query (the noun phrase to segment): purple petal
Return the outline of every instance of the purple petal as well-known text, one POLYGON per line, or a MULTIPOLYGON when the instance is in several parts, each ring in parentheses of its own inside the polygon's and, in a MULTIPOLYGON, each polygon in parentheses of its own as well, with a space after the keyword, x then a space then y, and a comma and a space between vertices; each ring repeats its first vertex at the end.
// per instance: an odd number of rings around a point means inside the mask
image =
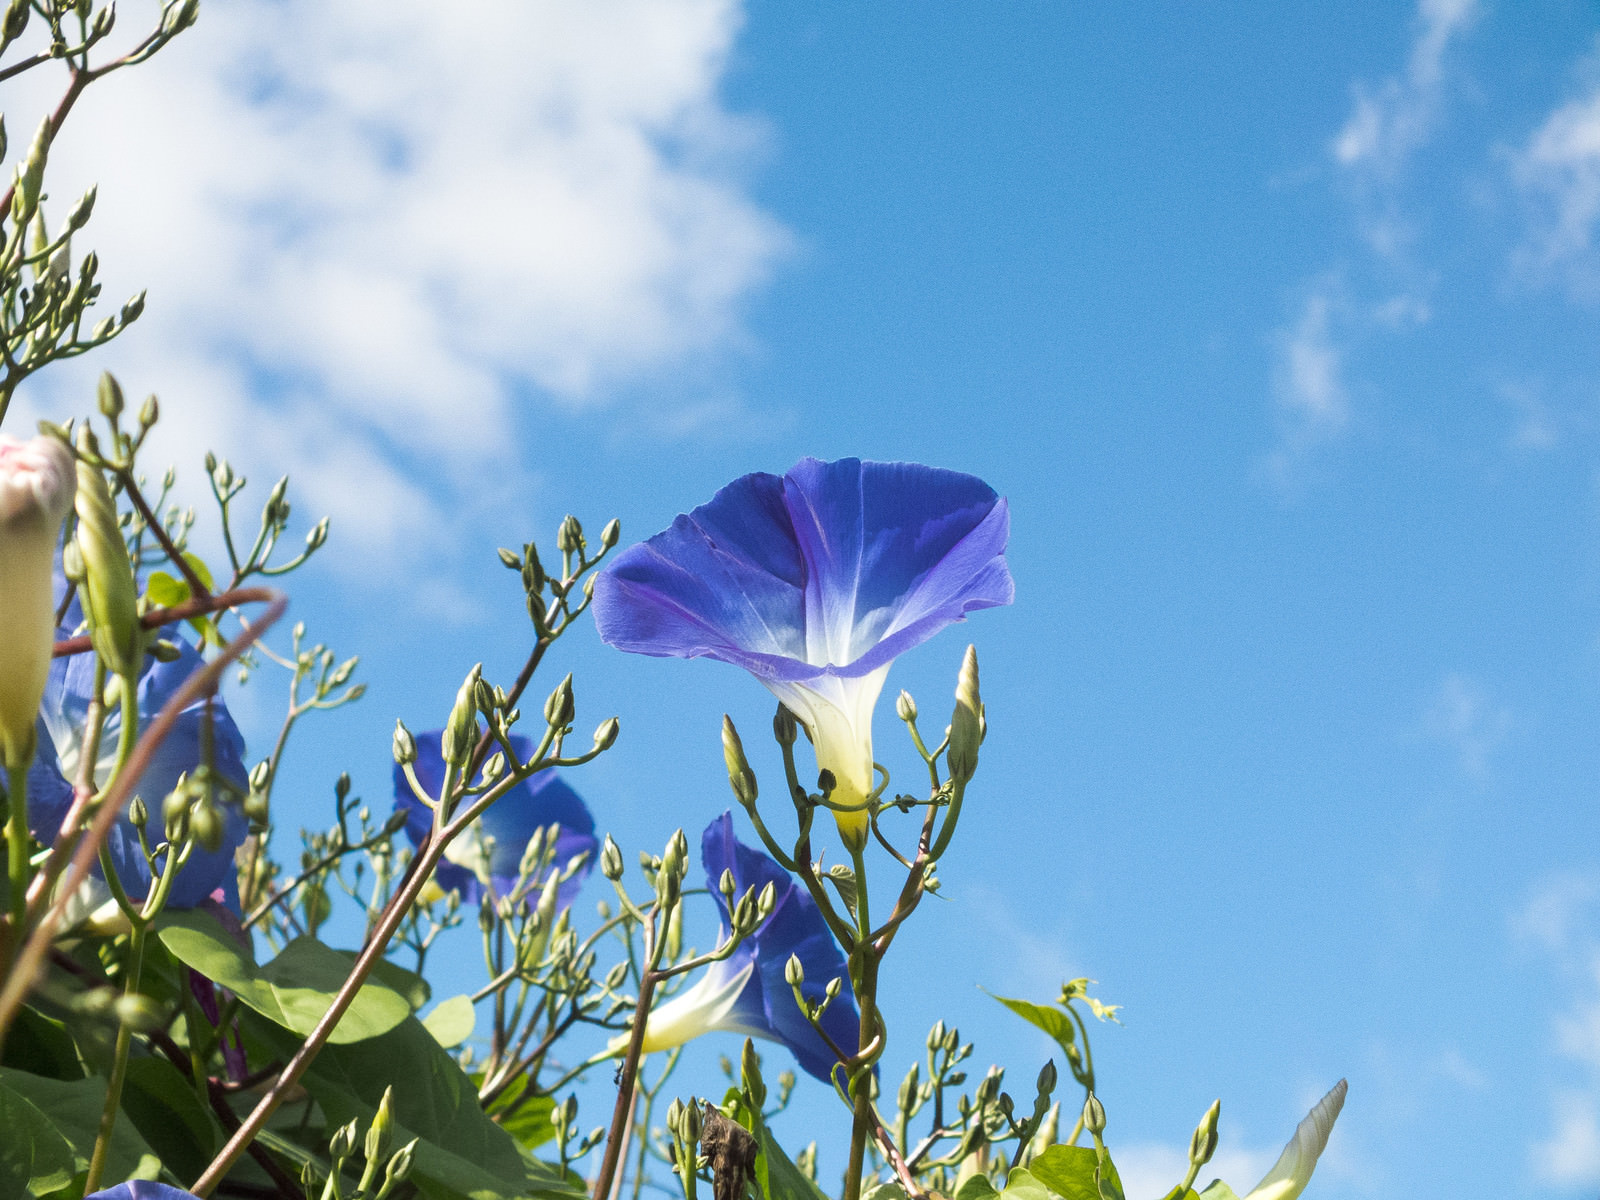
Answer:
POLYGON ((1003 557, 1008 531, 1006 503, 976 477, 914 464, 805 460, 780 480, 764 473, 744 476, 657 536, 624 552, 597 580, 593 607, 602 639, 622 649, 657 656, 710 657, 740 665, 766 681, 804 682, 824 675, 865 676, 974 609, 1010 603, 1014 588, 1003 557))

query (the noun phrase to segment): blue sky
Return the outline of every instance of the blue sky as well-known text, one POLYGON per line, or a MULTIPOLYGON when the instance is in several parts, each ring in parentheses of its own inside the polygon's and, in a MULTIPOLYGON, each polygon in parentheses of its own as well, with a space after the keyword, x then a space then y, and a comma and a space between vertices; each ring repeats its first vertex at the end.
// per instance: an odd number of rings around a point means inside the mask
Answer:
MULTIPOLYGON (((294 611, 342 653, 361 653, 369 697, 300 734, 280 821, 319 823, 333 774, 347 768, 369 798, 385 794, 392 719, 437 726, 469 665, 509 680, 525 650, 520 598, 493 547, 552 534, 564 511, 644 538, 739 474, 813 455, 911 459, 978 473, 1011 499, 1017 603, 941 636, 897 664, 889 682, 942 712, 966 639, 979 645, 991 728, 976 792, 943 885, 886 970, 896 1010, 891 1075, 944 1015, 1026 1086, 1048 1049, 976 989, 1047 998, 1064 977, 1089 974, 1126 1018, 1098 1041, 1112 1143, 1154 1195, 1210 1099, 1223 1098, 1224 1174, 1248 1187, 1316 1096, 1346 1075, 1351 1096, 1311 1193, 1318 1197, 1583 1196, 1600 1186, 1600 755, 1600 473, 1600 20, 1592 4, 1540 3, 740 6, 727 0, 481 6, 488 45, 425 5, 256 0, 214 12, 139 78, 105 85, 59 169, 101 181, 97 244, 117 289, 152 285, 150 316, 100 360, 187 425, 162 445, 191 477, 207 444, 231 454, 262 482, 290 470, 306 517, 332 510, 337 558, 296 580, 294 611)), ((558 657, 578 674, 579 722, 621 716, 618 748, 575 782, 626 848, 658 846, 678 824, 696 830, 729 803, 716 734, 721 712, 763 729, 767 694, 731 667, 618 656, 583 630, 558 657)), ((25 397, 39 413, 82 407, 86 378, 65 372, 25 397)), ((271 738, 272 699, 237 699, 255 746, 271 738)), ((903 774, 913 762, 885 708, 878 756, 903 774)), ((800 1141, 842 1119, 822 1094, 807 1099, 800 1141)))

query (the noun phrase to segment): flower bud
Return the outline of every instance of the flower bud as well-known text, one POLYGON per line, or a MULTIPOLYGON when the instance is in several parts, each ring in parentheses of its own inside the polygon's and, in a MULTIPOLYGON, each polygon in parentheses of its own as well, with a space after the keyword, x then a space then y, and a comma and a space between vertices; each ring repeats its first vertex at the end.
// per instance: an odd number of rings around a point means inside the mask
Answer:
POLYGON ((83 559, 84 581, 80 591, 92 645, 109 672, 117 676, 134 677, 140 669, 144 638, 137 611, 138 591, 111 492, 101 471, 80 459, 77 465, 77 492, 75 504, 78 518, 76 541, 83 559))
POLYGON ((763 1106, 767 1093, 767 1088, 762 1078, 759 1059, 751 1039, 747 1037, 741 1054, 741 1087, 749 1099, 752 1107, 758 1110, 763 1106))
POLYGON ((139 414, 139 421, 141 426, 147 428, 156 424, 159 418, 159 401, 157 395, 151 394, 142 404, 139 414))
POLYGON ((1210 1161, 1217 1147, 1218 1141, 1218 1123, 1220 1112, 1220 1099, 1210 1106, 1192 1135, 1189 1150, 1189 1161, 1196 1166, 1203 1166, 1210 1161))
POLYGON ((56 438, 40 437, 24 442, 0 434, 0 613, 4 614, 5 634, 0 639, 0 755, 9 765, 25 767, 33 755, 35 721, 48 674, 54 630, 54 618, 51 577, 53 549, 66 514, 72 505, 75 482, 71 455, 56 438))
POLYGON ((594 736, 594 747, 596 751, 603 752, 609 749, 616 741, 620 727, 617 717, 612 717, 603 722, 597 729, 594 736))
POLYGON ((11 0, 0 23, 0 36, 3 36, 3 41, 0 45, 7 44, 19 37, 26 27, 31 10, 30 0, 11 0))
POLYGON ((792 987, 798 987, 804 983, 804 969, 803 964, 797 954, 791 954, 785 966, 785 981, 792 987))
MULTIPOLYGON (((97 404, 102 415, 111 420, 118 418, 125 407, 123 393, 119 383, 109 371, 101 373, 97 389, 97 404)), ((92 189, 90 195, 84 198, 92 203, 92 189)))
POLYGON ((579 550, 586 544, 581 525, 575 516, 568 514, 563 520, 558 530, 557 541, 557 548, 564 553, 571 553, 579 550))
POLYGON ((731 787, 739 804, 748 810, 754 806, 758 795, 757 782, 746 758, 739 735, 730 717, 725 714, 722 729, 722 740, 725 762, 731 787))
POLYGON ((544 714, 548 726, 559 729, 564 728, 571 724, 575 715, 575 702, 573 694, 572 675, 569 673, 551 694, 545 703, 544 714))
POLYGON ((982 739, 978 666, 975 648, 969 645, 963 659, 956 689, 956 704, 952 715, 947 756, 948 771, 953 782, 964 785, 975 773, 979 749, 982 739))
POLYGON ((1095 1094, 1090 1093, 1086 1100, 1083 1115, 1084 1126, 1092 1136, 1098 1138, 1103 1132, 1106 1126, 1106 1115, 1103 1106, 1095 1094))
POLYGON ((1053 1059, 1046 1062, 1039 1072, 1036 1083, 1036 1089, 1039 1095, 1047 1096, 1054 1092, 1058 1079, 1058 1074, 1053 1059))
POLYGON ((787 707, 780 703, 775 714, 773 725, 775 738, 781 746, 793 746, 797 738, 797 722, 793 714, 787 707))
POLYGON ((403 723, 397 719, 392 748, 394 759, 397 765, 403 766, 415 762, 417 755, 417 747, 413 736, 403 723))
POLYGON ((909 723, 915 721, 918 715, 918 708, 912 696, 906 690, 901 690, 896 701, 896 715, 903 721, 909 723))
POLYGON ((221 815, 214 801, 207 799, 195 805, 190 813, 190 832, 195 841, 204 847, 208 852, 215 853, 220 849, 224 832, 221 815))
POLYGON ((392 1111, 392 1085, 385 1089, 372 1122, 366 1134, 364 1146, 365 1157, 369 1162, 378 1159, 386 1152, 392 1133, 393 1120, 392 1111))
POLYGON ((136 829, 142 829, 147 825, 149 816, 147 806, 142 796, 135 795, 129 805, 128 816, 131 823, 136 829))
POLYGON ((390 1191, 397 1185, 405 1180, 410 1173, 416 1148, 419 1140, 414 1138, 409 1142, 400 1148, 390 1160, 385 1172, 384 1192, 390 1191))
POLYGON ((352 1155, 358 1135, 358 1122, 352 1119, 349 1123, 339 1128, 329 1141, 329 1157, 338 1163, 352 1155))
POLYGON ((944 1041, 946 1029, 945 1023, 941 1020, 937 1021, 930 1031, 926 1040, 926 1046, 930 1053, 938 1050, 944 1041))
POLYGON ((756 905, 757 916, 758 920, 764 920, 770 917, 776 905, 775 886, 773 882, 769 881, 757 896, 756 905))
POLYGON ((474 666, 459 689, 448 721, 442 733, 441 744, 442 759, 446 764, 459 768, 464 766, 470 757, 478 736, 475 695, 476 687, 481 675, 482 663, 474 666))
POLYGON ((616 545, 620 538, 620 522, 614 517, 602 528, 601 541, 602 548, 608 550, 616 545))
POLYGON ((620 849, 609 833, 607 834, 601 849, 600 866, 603 875, 609 880, 616 881, 622 877, 624 870, 624 865, 620 849))

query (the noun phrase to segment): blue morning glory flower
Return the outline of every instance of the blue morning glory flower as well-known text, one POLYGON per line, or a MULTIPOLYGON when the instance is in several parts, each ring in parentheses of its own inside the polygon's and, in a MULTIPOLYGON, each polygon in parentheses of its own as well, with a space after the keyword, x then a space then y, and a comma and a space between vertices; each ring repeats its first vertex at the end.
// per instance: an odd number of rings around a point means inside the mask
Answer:
POLYGON ((199 1200, 193 1193, 156 1181, 134 1180, 88 1195, 84 1200, 199 1200))
MULTIPOLYGON (((555 771, 547 768, 499 797, 475 824, 452 842, 435 872, 435 882, 443 891, 458 890, 464 903, 479 903, 483 884, 479 877, 486 848, 489 890, 497 897, 509 896, 515 888, 522 857, 535 831, 553 824, 560 825, 556 840, 555 864, 558 869, 587 851, 587 863, 558 890, 558 902, 563 907, 571 903, 595 859, 598 848, 593 818, 582 799, 555 771)), ((401 766, 394 769, 395 809, 406 814, 405 832, 414 846, 421 847, 432 828, 434 814, 414 796, 401 766)), ((425 792, 436 797, 445 782, 440 730, 416 735, 417 756, 413 768, 425 792)), ((527 739, 513 734, 509 741, 524 762, 537 748, 527 739)))
POLYGON ((820 1020, 830 1040, 849 1054, 858 1048, 859 1019, 844 957, 809 894, 770 857, 735 840, 731 813, 725 812, 707 827, 702 837, 702 858, 710 891, 719 906, 721 926, 718 943, 726 942, 732 927, 729 905, 717 886, 724 870, 733 871, 736 899, 753 886, 758 894, 770 881, 775 889, 776 903, 770 916, 724 960, 711 964, 696 983, 649 1014, 644 1042, 645 1052, 671 1048, 709 1031, 725 1031, 781 1042, 791 1050, 802 1070, 826 1082, 840 1060, 798 1007, 784 973, 791 955, 797 955, 805 969, 802 993, 812 1005, 821 1001, 829 981, 843 979, 843 988, 820 1020))
MULTIPOLYGON (((46 844, 54 841, 73 794, 67 780, 76 777, 82 748, 83 729, 94 688, 94 655, 81 654, 53 660, 41 708, 38 756, 29 776, 29 820, 36 837, 46 844)), ((208 760, 217 776, 242 793, 248 786, 243 739, 221 698, 197 701, 185 708, 129 794, 142 797, 150 816, 146 832, 153 844, 161 840, 163 802, 182 776, 208 760)), ((238 908, 234 854, 248 834, 248 822, 239 804, 222 792, 219 784, 218 808, 223 824, 222 842, 214 852, 197 843, 175 880, 167 902, 170 909, 194 908, 220 889, 224 903, 238 908)), ((160 638, 178 647, 178 658, 168 663, 147 654, 137 687, 139 722, 143 729, 193 673, 204 666, 202 655, 171 625, 161 630, 160 638)), ((150 873, 131 821, 124 815, 112 829, 106 844, 123 886, 132 898, 141 898, 149 891, 150 873)), ((96 786, 105 787, 114 764, 121 723, 120 706, 108 708, 95 769, 96 786)), ((80 620, 75 600, 60 636, 68 636, 80 620)))
MULTIPOLYGON (((859 806, 873 789, 872 712, 892 660, 974 609, 1011 603, 1014 587, 1003 556, 1009 531, 1007 503, 982 481, 970 475, 913 464, 803 459, 783 477, 762 473, 746 475, 648 541, 627 550, 597 579, 593 604, 601 639, 621 649, 655 656, 712 657, 752 672, 808 729, 820 768, 834 774, 836 803, 859 806)), ((864 841, 867 815, 835 812, 844 836, 864 841)))

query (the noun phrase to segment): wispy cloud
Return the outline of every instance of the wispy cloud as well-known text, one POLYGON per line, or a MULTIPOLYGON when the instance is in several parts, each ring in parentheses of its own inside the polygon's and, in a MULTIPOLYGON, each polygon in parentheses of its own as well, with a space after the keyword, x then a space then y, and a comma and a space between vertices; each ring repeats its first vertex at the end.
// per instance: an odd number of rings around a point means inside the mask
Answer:
POLYGON ((1550 1096, 1550 1131, 1528 1147, 1528 1162, 1537 1179, 1560 1186, 1593 1186, 1600 1182, 1600 939, 1596 935, 1596 905, 1600 898, 1600 879, 1590 875, 1565 873, 1550 876, 1539 884, 1511 920, 1512 935, 1543 952, 1568 982, 1571 994, 1567 1008, 1552 1020, 1551 1035, 1553 1050, 1575 1069, 1581 1082, 1559 1086, 1550 1096))
POLYGON ((1430 732, 1454 750, 1463 773, 1480 778, 1488 773, 1492 755, 1504 742, 1513 727, 1513 719, 1509 710, 1495 702, 1483 685, 1463 674, 1451 673, 1441 681, 1429 706, 1427 724, 1430 732))
MULTIPOLYGON (((737 0, 603 0, 581 5, 493 0, 465 7, 409 0, 245 0, 206 9, 199 24, 149 66, 109 80, 85 96, 52 163, 61 195, 99 178, 101 199, 89 231, 116 292, 150 286, 150 312, 115 353, 100 356, 136 389, 155 388, 193 427, 189 441, 220 441, 250 460, 291 463, 339 523, 375 552, 392 553, 465 506, 489 478, 514 488, 536 468, 538 451, 521 440, 528 402, 581 407, 739 344, 742 305, 784 255, 789 235, 749 196, 743 174, 765 139, 761 124, 729 112, 719 90, 741 16, 737 0)), ((64 371, 32 394, 36 408, 87 395, 84 380, 64 371)))
POLYGON ((1590 293, 1600 290, 1600 263, 1596 256, 1595 235, 1600 216, 1600 53, 1599 49, 1580 64, 1579 76, 1585 81, 1576 95, 1555 107, 1521 147, 1508 153, 1512 175, 1527 205, 1529 217, 1528 235, 1514 257, 1517 267, 1535 279, 1557 270, 1581 290, 1590 293))
MULTIPOLYGON (((1137 1143, 1113 1148, 1114 1159, 1126 1195, 1136 1197, 1156 1197, 1165 1195, 1184 1178, 1189 1165, 1186 1147, 1156 1143, 1137 1143)), ((1223 1179, 1241 1196, 1271 1167, 1281 1149, 1233 1148, 1222 1146, 1200 1174, 1196 1186, 1203 1186, 1213 1179, 1223 1179)))
POLYGON ((1277 404, 1277 444, 1268 457, 1268 474, 1281 487, 1292 489, 1300 483, 1313 451, 1344 436, 1350 427, 1352 406, 1347 376, 1351 347, 1368 333, 1403 330, 1424 324, 1431 318, 1430 275, 1409 260, 1414 224, 1402 201, 1407 167, 1439 127, 1449 85, 1449 53, 1477 16, 1476 0, 1420 0, 1414 21, 1415 33, 1403 68, 1378 83, 1355 81, 1351 110, 1327 148, 1338 185, 1349 197, 1359 241, 1358 262, 1384 280, 1376 298, 1362 297, 1345 278, 1362 272, 1329 272, 1307 284, 1293 316, 1275 333, 1274 394, 1277 404))

